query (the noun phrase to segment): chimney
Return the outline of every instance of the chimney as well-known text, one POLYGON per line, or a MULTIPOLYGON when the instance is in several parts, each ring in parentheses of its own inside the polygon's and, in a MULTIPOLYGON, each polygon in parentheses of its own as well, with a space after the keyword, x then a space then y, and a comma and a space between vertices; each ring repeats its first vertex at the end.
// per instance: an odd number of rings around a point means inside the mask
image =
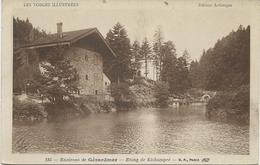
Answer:
POLYGON ((62 22, 58 22, 60 23, 57 23, 57 36, 58 38, 62 38, 63 36, 62 32, 63 33, 62 31, 62 27, 63 23, 62 22))

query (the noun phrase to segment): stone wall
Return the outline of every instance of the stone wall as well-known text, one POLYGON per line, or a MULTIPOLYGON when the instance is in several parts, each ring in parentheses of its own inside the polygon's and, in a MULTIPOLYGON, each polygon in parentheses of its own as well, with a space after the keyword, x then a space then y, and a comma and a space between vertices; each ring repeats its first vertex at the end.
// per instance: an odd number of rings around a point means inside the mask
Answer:
POLYGON ((72 62, 70 63, 75 67, 78 72, 79 76, 79 82, 80 94, 87 95, 102 95, 103 93, 103 61, 102 57, 99 53, 85 49, 74 46, 71 46, 65 53, 65 57, 67 58, 72 62))

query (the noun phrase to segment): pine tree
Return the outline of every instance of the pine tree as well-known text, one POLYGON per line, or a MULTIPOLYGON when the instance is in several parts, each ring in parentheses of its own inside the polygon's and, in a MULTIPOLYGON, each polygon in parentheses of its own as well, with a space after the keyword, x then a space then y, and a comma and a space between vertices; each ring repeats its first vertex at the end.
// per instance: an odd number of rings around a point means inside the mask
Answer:
POLYGON ((201 77, 199 69, 199 62, 197 60, 193 60, 192 62, 191 60, 189 71, 189 78, 191 82, 191 86, 194 88, 200 88, 201 81, 201 77))
POLYGON ((177 59, 175 74, 176 73, 175 77, 176 77, 175 85, 174 86, 174 90, 176 93, 180 93, 182 94, 186 92, 191 86, 190 80, 189 77, 189 73, 188 64, 185 58, 185 57, 182 56, 177 59))
POLYGON ((128 39, 127 33, 124 27, 119 23, 117 23, 112 29, 111 28, 107 34, 106 39, 108 43, 117 56, 117 57, 113 62, 112 66, 110 67, 109 71, 113 76, 114 82, 116 79, 119 83, 119 81, 123 81, 132 77, 133 72, 131 69, 131 52, 130 47, 131 49, 130 41, 129 37, 128 39))
POLYGON ((162 32, 160 28, 158 28, 155 32, 154 36, 153 51, 154 52, 153 57, 153 65, 155 66, 156 74, 156 80, 161 80, 161 76, 160 76, 162 68, 162 51, 163 37, 162 32))
POLYGON ((40 68, 41 74, 37 75, 35 75, 35 83, 38 89, 38 90, 42 96, 48 98, 51 102, 52 104, 56 104, 73 103, 74 99, 74 94, 79 92, 77 87, 78 85, 79 76, 75 68, 72 67, 69 60, 64 57, 63 53, 65 49, 63 48, 54 48, 49 51, 46 54, 48 61, 42 62, 40 64, 40 68))
POLYGON ((162 69, 161 75, 162 81, 167 82, 169 86, 170 93, 175 94, 181 94, 185 93, 188 88, 190 88, 190 83, 188 75, 189 74, 188 65, 187 60, 186 62, 185 56, 182 56, 178 58, 177 57, 175 46, 172 41, 168 41, 163 44, 162 49, 163 58, 162 69))
POLYGON ((174 91, 174 85, 175 81, 174 80, 176 77, 175 73, 176 69, 175 70, 176 62, 177 58, 175 57, 177 56, 175 46, 172 41, 168 41, 164 43, 163 43, 162 47, 161 52, 163 56, 162 57, 162 63, 161 76, 161 80, 169 84, 169 89, 172 94, 174 91))
POLYGON ((132 60, 131 67, 132 69, 135 73, 135 75, 140 73, 141 67, 141 61, 142 59, 140 54, 140 50, 141 48, 139 42, 136 40, 135 40, 132 46, 131 51, 131 60, 132 58, 131 62, 132 60))
POLYGON ((149 73, 148 66, 148 62, 151 58, 151 53, 152 51, 148 41, 147 38, 145 38, 142 43, 141 50, 140 49, 140 54, 143 60, 144 60, 145 66, 145 72, 144 72, 146 79, 149 73))
POLYGON ((188 63, 188 67, 189 66, 191 59, 189 53, 187 49, 185 49, 182 55, 182 56, 186 61, 188 63))

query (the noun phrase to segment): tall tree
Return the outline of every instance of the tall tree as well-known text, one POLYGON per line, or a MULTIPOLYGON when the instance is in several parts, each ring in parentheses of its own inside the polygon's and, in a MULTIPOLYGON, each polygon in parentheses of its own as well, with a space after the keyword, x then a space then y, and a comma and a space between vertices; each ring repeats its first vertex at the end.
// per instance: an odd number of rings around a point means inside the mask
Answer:
POLYGON ((136 74, 140 73, 141 67, 141 62, 142 58, 140 52, 141 49, 140 44, 136 39, 133 43, 133 44, 131 48, 131 62, 132 60, 131 67, 132 69, 135 73, 136 74))
POLYGON ((144 72, 146 79, 149 73, 148 66, 148 62, 151 58, 151 53, 152 51, 148 41, 147 38, 144 38, 144 39, 141 46, 140 53, 141 56, 144 61, 145 67, 145 72, 144 72))
POLYGON ((161 76, 160 76, 162 68, 162 48, 163 40, 163 36, 162 32, 160 28, 158 28, 155 32, 154 36, 153 49, 153 65, 155 66, 156 74, 156 80, 161 80, 161 76))
POLYGON ((172 41, 168 41, 164 43, 163 43, 162 47, 161 52, 163 56, 162 57, 162 67, 160 76, 161 80, 167 83, 168 84, 170 93, 175 93, 174 86, 175 86, 176 72, 175 74, 176 70, 177 57, 175 46, 172 41))
POLYGON ((161 77, 162 81, 169 82, 169 81, 174 75, 173 76, 174 69, 176 65, 176 59, 177 61, 176 55, 177 57, 175 46, 172 41, 168 41, 164 43, 163 43, 161 51, 163 55, 162 58, 162 64, 161 77))
POLYGON ((123 81, 132 77, 131 62, 131 52, 130 47, 131 49, 130 40, 128 37, 127 32, 123 26, 119 23, 115 24, 112 29, 111 28, 107 34, 106 39, 108 43, 117 56, 118 57, 114 60, 111 68, 110 71, 113 76, 113 79, 118 81, 123 81))
POLYGON ((187 49, 186 48, 183 52, 182 56, 186 61, 189 67, 189 65, 191 60, 190 55, 187 49))
POLYGON ((162 49, 162 54, 165 55, 161 57, 163 57, 162 70, 161 77, 162 75, 162 80, 168 83, 169 87, 170 93, 175 94, 181 94, 185 93, 188 88, 190 88, 190 83, 188 75, 189 74, 188 65, 188 64, 184 55, 178 58, 177 57, 175 46, 172 42, 173 41, 168 41, 163 44, 162 49))
POLYGON ((178 58, 177 61, 175 69, 175 74, 176 74, 173 82, 172 82, 174 85, 174 92, 183 94, 184 93, 191 87, 191 85, 189 77, 189 73, 188 64, 185 58, 185 57, 182 56, 178 58))
POLYGON ((191 87, 196 88, 200 88, 201 81, 201 77, 199 69, 199 62, 197 60, 193 60, 192 62, 191 60, 189 71, 189 78, 191 82, 191 87))

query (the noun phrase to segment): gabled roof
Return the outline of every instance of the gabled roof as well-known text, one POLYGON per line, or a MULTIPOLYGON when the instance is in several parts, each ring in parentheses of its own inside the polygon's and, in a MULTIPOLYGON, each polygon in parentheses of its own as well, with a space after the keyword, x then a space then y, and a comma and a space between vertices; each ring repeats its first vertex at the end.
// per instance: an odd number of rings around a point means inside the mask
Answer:
POLYGON ((115 53, 113 51, 107 43, 102 35, 98 30, 97 28, 90 28, 86 29, 73 31, 65 32, 62 33, 62 38, 58 38, 57 35, 57 33, 53 34, 50 34, 43 38, 39 39, 27 44, 21 46, 19 49, 22 48, 41 48, 54 46, 63 45, 70 45, 90 35, 91 34, 96 33, 102 40, 108 49, 114 57, 116 57, 115 53))

